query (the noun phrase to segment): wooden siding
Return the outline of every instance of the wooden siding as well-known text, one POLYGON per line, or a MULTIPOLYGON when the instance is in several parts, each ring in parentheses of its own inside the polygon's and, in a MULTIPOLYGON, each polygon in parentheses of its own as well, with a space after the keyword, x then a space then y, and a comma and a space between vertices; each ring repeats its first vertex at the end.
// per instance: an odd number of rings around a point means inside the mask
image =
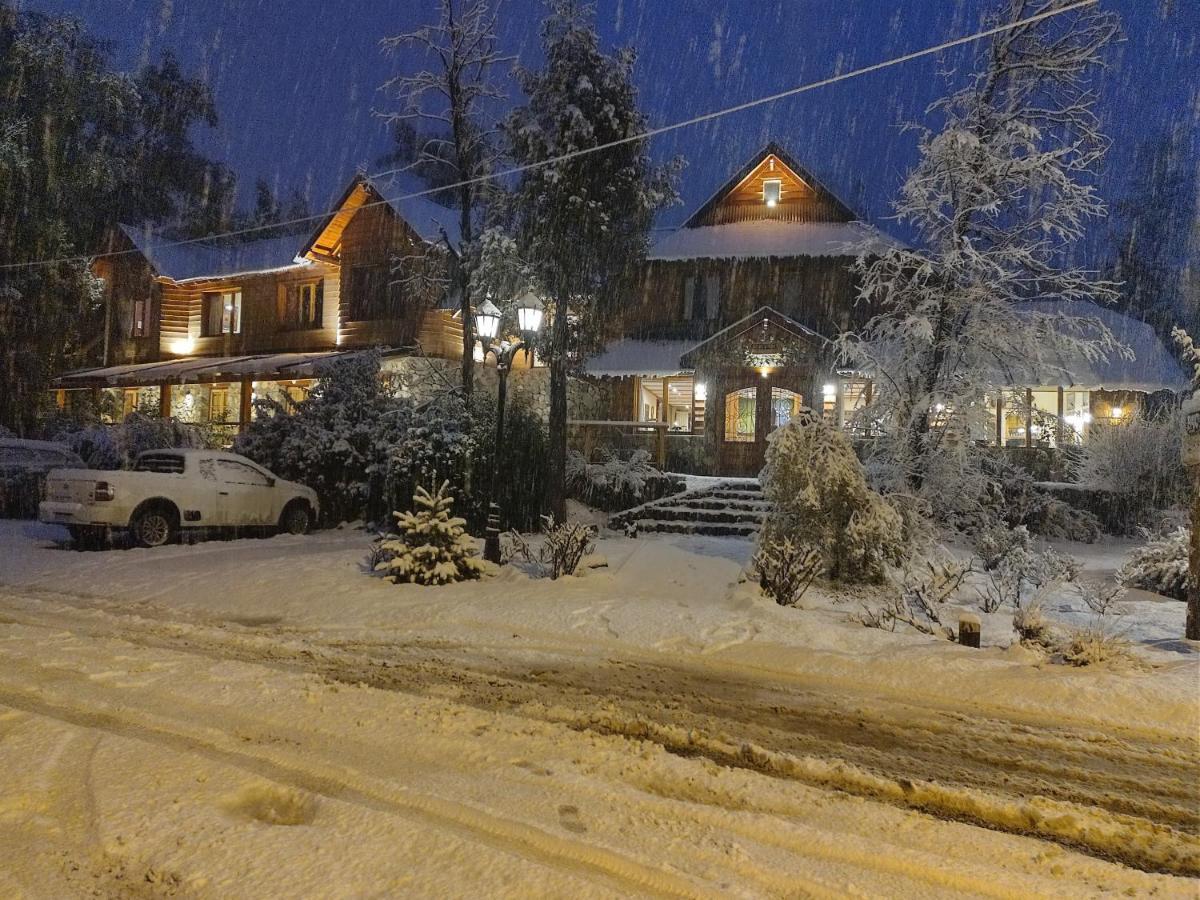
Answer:
POLYGON ((182 355, 219 356, 275 352, 312 352, 332 349, 337 346, 337 327, 339 300, 336 269, 325 264, 273 273, 182 283, 164 281, 161 287, 162 299, 159 332, 159 348, 161 356, 169 358, 182 355), (279 320, 279 292, 287 286, 310 282, 317 279, 324 279, 323 326, 315 329, 287 330, 279 320), (202 336, 202 298, 205 293, 240 290, 242 295, 241 328, 240 333, 209 336, 202 336), (193 343, 188 353, 182 352, 181 343, 190 339, 193 343))
POLYGON ((844 222, 852 220, 839 202, 831 195, 811 185, 774 154, 769 154, 743 179, 690 224, 697 226, 716 225, 748 221, 814 222, 844 222), (769 207, 763 200, 764 181, 777 178, 781 181, 782 189, 781 199, 775 207, 769 207))
POLYGON ((769 306, 817 332, 831 338, 846 330, 859 328, 870 312, 866 305, 856 304, 856 281, 849 269, 851 259, 838 257, 795 257, 778 259, 738 260, 650 261, 643 268, 638 299, 623 315, 618 334, 636 338, 702 340, 764 306, 769 306), (717 317, 685 319, 685 289, 689 277, 700 283, 713 276, 718 280, 720 301, 717 317))
MULTIPOLYGON (((401 286, 401 313, 385 319, 362 320, 354 316, 353 282, 355 268, 362 266, 391 266, 396 256, 423 256, 427 251, 424 242, 384 204, 358 210, 343 228, 337 240, 338 256, 341 268, 341 297, 339 326, 342 346, 346 347, 379 345, 406 346, 416 343, 421 336, 423 318, 430 312, 435 298, 415 296, 405 286, 401 286)), ((461 337, 457 356, 461 358, 461 337)))
POLYGON ((109 352, 105 364, 122 364, 148 362, 157 359, 159 343, 159 313, 162 301, 161 290, 147 262, 140 254, 126 252, 133 247, 123 235, 115 235, 107 248, 122 255, 100 258, 93 266, 93 273, 104 280, 104 300, 109 306, 109 352), (133 336, 134 304, 138 301, 146 302, 144 336, 133 336))

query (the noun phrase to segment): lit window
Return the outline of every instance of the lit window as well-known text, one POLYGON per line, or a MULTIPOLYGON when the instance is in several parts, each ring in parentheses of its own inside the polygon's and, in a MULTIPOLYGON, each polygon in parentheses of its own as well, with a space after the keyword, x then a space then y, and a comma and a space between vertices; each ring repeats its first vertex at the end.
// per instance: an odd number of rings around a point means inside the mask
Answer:
POLYGON ((755 388, 747 388, 725 395, 725 442, 755 442, 756 430, 756 416, 757 392, 755 388))
POLYGON ((774 207, 780 202, 782 194, 782 183, 781 179, 766 179, 763 183, 763 197, 764 201, 768 207, 774 207))
POLYGON ((241 316, 242 296, 240 290, 208 293, 203 294, 202 336, 215 336, 223 334, 238 334, 241 330, 241 316))

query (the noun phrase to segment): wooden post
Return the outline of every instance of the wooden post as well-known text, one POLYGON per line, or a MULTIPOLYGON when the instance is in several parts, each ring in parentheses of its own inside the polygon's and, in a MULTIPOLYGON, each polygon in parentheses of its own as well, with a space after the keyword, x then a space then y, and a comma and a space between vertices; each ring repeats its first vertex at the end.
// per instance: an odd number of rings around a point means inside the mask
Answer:
POLYGON ((250 422, 252 411, 253 381, 251 376, 244 376, 240 383, 239 424, 239 432, 244 431, 250 422))
POLYGON ((595 444, 595 440, 596 430, 594 426, 585 424, 582 427, 583 454, 586 462, 591 462, 595 444))
POLYGON ((160 405, 159 413, 161 418, 166 419, 171 417, 171 385, 168 383, 163 383, 159 385, 160 391, 160 405))
POLYGON ((981 647, 981 621, 978 615, 970 613, 961 613, 959 620, 958 642, 965 646, 976 648, 981 647))
POLYGON ((1200 466, 1191 466, 1192 478, 1191 534, 1189 561, 1190 572, 1185 633, 1186 640, 1200 641, 1200 466))
POLYGON ((1057 392, 1057 414, 1055 438, 1055 447, 1060 450, 1064 443, 1065 438, 1064 421, 1065 408, 1064 389, 1059 385, 1057 392))
POLYGON ((1032 388, 1026 388, 1025 393, 1025 445, 1027 449, 1033 447, 1032 434, 1033 417, 1032 408, 1032 388))
POLYGON ((996 446, 1000 448, 1004 448, 1003 422, 1004 424, 1003 414, 1004 404, 1003 391, 998 391, 996 397, 996 411, 995 432, 996 446))
POLYGON ((666 427, 656 427, 656 454, 659 470, 665 469, 666 457, 666 427))

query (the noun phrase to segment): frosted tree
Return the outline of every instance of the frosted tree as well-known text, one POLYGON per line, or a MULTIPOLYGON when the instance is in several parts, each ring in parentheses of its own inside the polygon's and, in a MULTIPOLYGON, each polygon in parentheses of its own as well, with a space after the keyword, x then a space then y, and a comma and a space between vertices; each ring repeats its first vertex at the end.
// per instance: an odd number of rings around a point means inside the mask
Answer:
MULTIPOLYGON (((919 244, 856 260, 861 300, 876 311, 860 333, 843 336, 838 345, 844 363, 872 374, 876 385, 873 417, 885 429, 872 454, 882 484, 937 499, 976 490, 961 479, 982 459, 972 438, 986 432, 991 385, 1053 383, 1063 376, 1064 359, 1092 360, 1123 351, 1105 326, 1093 317, 1049 313, 1024 301, 1112 300, 1113 286, 1066 259, 1090 220, 1106 213, 1092 182, 1108 144, 1094 112, 1094 82, 1103 66, 1102 52, 1118 32, 1115 17, 1088 7, 1003 31, 991 40, 964 88, 933 104, 929 112, 941 120, 940 130, 920 129, 920 160, 904 183, 895 212, 919 234, 919 244)), ((1068 0, 1009 0, 1004 19, 1013 22, 1070 5, 1068 0)))
POLYGON ((453 499, 448 492, 449 484, 447 480, 432 494, 424 488, 418 488, 413 498, 415 511, 396 513, 399 536, 381 541, 375 570, 397 582, 410 582, 425 585, 438 585, 478 579, 488 571, 488 564, 477 556, 476 541, 465 532, 465 519, 450 516, 453 499))
POLYGON ((478 181, 492 172, 497 155, 496 129, 487 124, 487 104, 505 98, 493 79, 493 69, 514 59, 496 50, 495 14, 487 0, 439 0, 438 22, 383 40, 384 51, 395 54, 413 50, 424 53, 431 67, 398 76, 386 82, 383 89, 396 98, 401 108, 384 116, 393 124, 419 122, 431 126, 431 134, 421 137, 411 132, 416 143, 414 167, 438 171, 438 179, 452 186, 445 191, 459 211, 462 255, 454 270, 454 285, 459 295, 463 333, 462 384, 468 395, 474 388, 474 338, 470 271, 474 244, 486 197, 485 183, 478 181))
POLYGON ((823 572, 833 579, 856 581, 881 579, 888 564, 898 565, 906 555, 902 538, 904 530, 900 513, 867 486, 865 473, 846 434, 807 411, 770 435, 762 477, 764 496, 773 504, 763 528, 760 549, 771 556, 787 542, 798 548, 810 548, 820 555, 823 572))
POLYGON ((512 157, 526 167, 513 199, 514 238, 534 278, 548 291, 549 335, 541 350, 550 367, 550 394, 548 506, 556 522, 565 519, 567 383, 571 365, 581 359, 601 335, 600 323, 622 296, 637 262, 644 257, 654 211, 674 200, 673 167, 660 171, 650 164, 643 141, 630 141, 592 154, 570 155, 634 136, 648 127, 638 107, 633 77, 635 53, 625 48, 608 55, 601 50, 593 22, 593 9, 572 0, 549 0, 550 14, 542 26, 543 69, 517 71, 527 101, 504 123, 512 157))

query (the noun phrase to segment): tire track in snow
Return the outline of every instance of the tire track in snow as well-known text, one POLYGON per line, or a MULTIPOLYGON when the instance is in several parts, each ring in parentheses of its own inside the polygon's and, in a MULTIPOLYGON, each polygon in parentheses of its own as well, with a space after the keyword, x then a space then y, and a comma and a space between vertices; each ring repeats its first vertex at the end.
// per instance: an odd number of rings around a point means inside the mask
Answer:
MULTIPOLYGON (((408 789, 396 789, 358 772, 306 758, 302 761, 283 750, 257 754, 235 744, 236 736, 223 743, 210 725, 190 729, 180 722, 165 722, 131 707, 107 711, 90 704, 69 704, 37 697, 34 692, 0 684, 0 705, 86 729, 161 745, 246 771, 273 782, 387 814, 419 819, 429 825, 456 832, 500 850, 595 879, 604 884, 641 895, 669 897, 716 897, 720 896, 689 879, 649 867, 613 851, 584 842, 565 839, 521 822, 501 818, 470 806, 408 789)), ((79 678, 76 696, 87 697, 87 681, 79 678)))
POLYGON ((998 719, 975 718, 893 701, 872 704, 869 698, 784 688, 745 677, 719 676, 693 668, 616 660, 556 659, 540 666, 501 652, 413 642, 402 645, 298 642, 201 626, 91 616, 85 621, 70 614, 32 615, 28 622, 96 633, 150 646, 316 674, 330 680, 428 697, 442 697, 452 687, 455 702, 658 744, 671 751, 864 796, 987 827, 1035 836, 1151 871, 1200 875, 1198 783, 1200 778, 1193 742, 1142 739, 1069 727, 1048 728, 998 719), (577 710, 604 707, 602 715, 580 715, 577 710))

